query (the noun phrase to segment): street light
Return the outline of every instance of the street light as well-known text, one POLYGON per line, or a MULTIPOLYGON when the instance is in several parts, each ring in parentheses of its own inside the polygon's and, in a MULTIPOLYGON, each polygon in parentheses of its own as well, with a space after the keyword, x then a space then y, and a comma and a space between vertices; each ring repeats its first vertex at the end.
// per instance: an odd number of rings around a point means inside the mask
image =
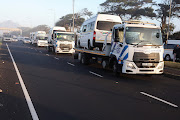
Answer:
POLYGON ((167 41, 168 39, 169 33, 170 21, 171 9, 172 0, 170 0, 170 4, 169 17, 168 26, 167 37, 167 41))

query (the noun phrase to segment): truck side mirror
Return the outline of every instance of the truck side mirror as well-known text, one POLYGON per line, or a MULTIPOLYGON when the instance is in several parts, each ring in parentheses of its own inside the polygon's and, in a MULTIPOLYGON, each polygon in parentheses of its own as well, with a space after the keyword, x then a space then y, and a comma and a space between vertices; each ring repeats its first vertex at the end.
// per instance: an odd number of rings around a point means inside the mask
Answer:
POLYGON ((120 40, 119 35, 119 30, 117 29, 115 29, 115 40, 113 41, 118 42, 119 42, 119 38, 120 40))
POLYGON ((160 34, 158 32, 156 35, 156 38, 159 38, 160 36, 160 34))

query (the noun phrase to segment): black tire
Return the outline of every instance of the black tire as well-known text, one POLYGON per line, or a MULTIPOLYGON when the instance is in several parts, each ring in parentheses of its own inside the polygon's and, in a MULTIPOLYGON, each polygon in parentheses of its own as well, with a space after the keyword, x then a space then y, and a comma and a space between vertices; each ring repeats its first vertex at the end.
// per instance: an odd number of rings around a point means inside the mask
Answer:
POLYGON ((56 48, 52 47, 52 52, 55 53, 55 49, 56 48))
POLYGON ((88 55, 84 54, 82 54, 81 59, 81 63, 85 65, 88 65, 90 63, 90 59, 89 59, 88 55))
POLYGON ((49 46, 47 47, 48 51, 48 52, 52 52, 51 48, 49 46))
POLYGON ((114 60, 113 63, 112 67, 114 75, 118 76, 119 75, 118 68, 118 64, 116 60, 114 60))
POLYGON ((78 59, 78 54, 76 53, 73 54, 74 59, 78 59))
POLYGON ((165 57, 165 61, 170 61, 171 59, 170 55, 166 55, 165 57))

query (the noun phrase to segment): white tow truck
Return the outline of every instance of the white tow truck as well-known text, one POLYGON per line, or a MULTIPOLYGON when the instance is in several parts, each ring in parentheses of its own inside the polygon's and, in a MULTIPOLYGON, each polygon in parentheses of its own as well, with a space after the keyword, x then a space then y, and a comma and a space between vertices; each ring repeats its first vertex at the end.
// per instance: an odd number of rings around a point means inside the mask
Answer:
POLYGON ((164 67, 163 54, 164 51, 163 46, 163 42, 160 27, 155 25, 154 23, 150 23, 145 21, 130 20, 132 21, 126 21, 121 24, 114 25, 114 26, 111 33, 110 31, 109 33, 104 41, 103 47, 101 51, 99 48, 93 48, 95 49, 91 50, 77 46, 75 50, 77 54, 74 54, 74 58, 79 60, 82 64, 90 64, 91 61, 96 61, 99 63, 101 63, 103 68, 107 68, 108 67, 112 68, 114 73, 120 73, 118 72, 129 74, 162 74, 163 72, 164 67), (107 40, 108 35, 111 35, 112 33, 111 39, 111 43, 108 43, 107 40))

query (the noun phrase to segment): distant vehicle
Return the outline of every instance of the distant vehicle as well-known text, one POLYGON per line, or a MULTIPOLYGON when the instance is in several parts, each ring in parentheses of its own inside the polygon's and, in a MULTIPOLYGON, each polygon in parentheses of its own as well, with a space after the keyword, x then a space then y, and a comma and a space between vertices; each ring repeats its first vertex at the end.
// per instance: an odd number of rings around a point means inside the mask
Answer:
POLYGON ((9 33, 3 33, 3 41, 8 42, 14 41, 13 40, 12 35, 9 33))
POLYGON ((30 36, 31 44, 32 44, 34 39, 35 33, 36 32, 30 32, 30 36))
POLYGON ((174 49, 176 45, 180 45, 180 40, 168 40, 166 45, 165 43, 164 46, 164 56, 163 54, 164 60, 169 61, 174 59, 173 50, 174 49))
MULTIPOLYGON (((99 14, 87 20, 82 24, 80 31, 80 35, 77 44, 82 47, 86 47, 87 49, 91 49, 95 47, 97 47, 102 48, 103 46, 104 41, 107 34, 112 31, 113 26, 117 24, 121 24, 122 22, 121 18, 119 16, 113 15, 103 14, 99 14)), ((107 43, 111 43, 111 35, 109 35, 107 39, 107 43)))
POLYGON ((48 35, 47 34, 44 36, 39 37, 38 41, 37 42, 37 46, 39 47, 43 47, 48 46, 48 35))
POLYGON ((52 37, 54 37, 50 40, 52 41, 48 44, 48 49, 49 53, 51 51, 55 53, 69 53, 73 54, 75 52, 74 48, 75 42, 75 38, 74 33, 70 32, 55 32, 52 37))
POLYGON ((44 40, 46 36, 46 32, 44 31, 36 31, 34 37, 34 38, 32 42, 33 45, 38 45, 36 46, 40 45, 40 41, 41 43, 43 39, 44 40))
POLYGON ((18 39, 17 37, 18 41, 23 41, 24 39, 24 37, 18 37, 18 39))
POLYGON ((13 40, 15 42, 19 41, 18 40, 17 37, 14 37, 13 40))
MULTIPOLYGON (((164 51, 163 46, 163 42, 161 32, 161 28, 153 23, 151 23, 144 21, 133 20, 129 21, 126 21, 121 24, 114 25, 111 32, 108 33, 104 41, 102 50, 94 48, 95 49, 91 50, 77 46, 75 49, 76 53, 74 57, 79 59, 79 61, 83 64, 90 64, 92 60, 93 61, 101 64, 103 68, 108 68, 106 67, 112 68, 114 73, 116 74, 120 72, 120 73, 133 74, 162 74, 163 72, 164 67, 163 54, 164 51), (108 42, 108 35, 111 35, 111 43, 108 42)), ((101 36, 103 36, 102 33, 101 36)))
POLYGON ((31 42, 30 38, 24 37, 23 42, 24 43, 31 43, 31 42))

